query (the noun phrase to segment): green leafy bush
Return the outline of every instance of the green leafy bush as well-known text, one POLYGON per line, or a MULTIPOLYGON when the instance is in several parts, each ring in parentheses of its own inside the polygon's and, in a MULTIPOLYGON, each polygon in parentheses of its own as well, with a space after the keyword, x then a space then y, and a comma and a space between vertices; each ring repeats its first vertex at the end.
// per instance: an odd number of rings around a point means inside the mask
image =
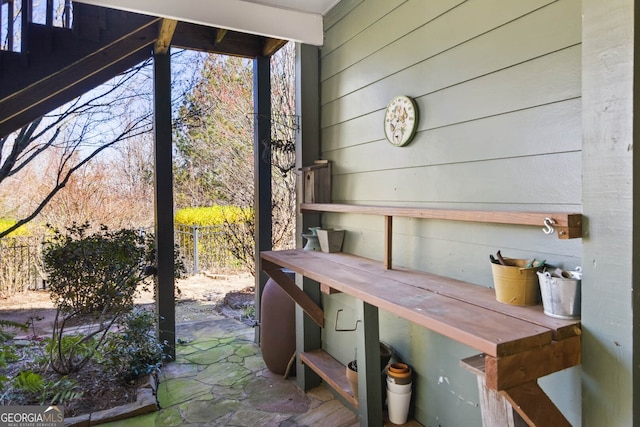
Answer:
POLYGON ((119 317, 133 308, 133 299, 138 285, 146 279, 146 268, 155 258, 153 236, 142 234, 135 230, 126 229, 111 231, 103 225, 97 232, 89 233, 89 223, 78 225, 74 224, 63 233, 55 229, 49 246, 44 249, 43 256, 52 299, 57 309, 49 354, 52 368, 61 375, 79 371, 93 356, 96 349, 101 346, 109 330, 119 317), (68 326, 84 323, 83 334, 69 335, 65 333, 68 326))
MULTIPOLYGON (((43 251, 45 270, 49 277, 51 297, 57 309, 49 352, 51 366, 59 375, 77 372, 90 361, 103 345, 110 329, 133 309, 133 300, 139 285, 157 285, 154 279, 155 243, 153 235, 129 229, 111 231, 104 225, 99 230, 91 233, 89 223, 80 225, 74 224, 63 233, 54 229, 50 245, 43 251), (82 325, 81 332, 66 334, 68 327, 82 325)), ((174 270, 177 278, 185 270, 175 247, 174 270)), ((110 356, 102 355, 104 359, 110 356)))
POLYGON ((107 227, 102 226, 99 231, 89 234, 89 223, 78 225, 74 223, 65 234, 54 228, 52 242, 43 251, 44 264, 50 286, 51 297, 56 307, 64 314, 92 314, 117 313, 131 309, 137 285, 145 278, 144 273, 145 266, 153 262, 153 244, 148 235, 140 234, 137 230, 125 229, 110 232, 107 227))
MULTIPOLYGON (((18 360, 19 356, 15 350, 15 347, 6 343, 14 336, 2 328, 6 327, 12 327, 21 329, 26 332, 29 324, 23 324, 7 320, 0 319, 0 369, 6 368, 7 364, 18 360)), ((0 390, 4 389, 10 380, 7 376, 0 373, 0 390)))
POLYGON ((124 382, 130 382, 150 373, 159 366, 162 361, 162 347, 157 341, 155 334, 156 318, 153 312, 141 309, 136 309, 123 316, 119 321, 120 331, 109 335, 104 346, 104 358, 102 364, 124 382))

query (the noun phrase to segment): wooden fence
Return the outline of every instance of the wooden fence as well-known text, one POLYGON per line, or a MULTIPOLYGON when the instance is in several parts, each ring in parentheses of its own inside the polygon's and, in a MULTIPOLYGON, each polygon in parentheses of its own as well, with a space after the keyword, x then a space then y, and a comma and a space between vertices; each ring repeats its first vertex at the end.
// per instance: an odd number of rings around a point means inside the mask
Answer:
MULTIPOLYGON (((234 273, 242 270, 242 265, 232 254, 227 240, 220 227, 207 227, 176 224, 175 233, 175 239, 188 274, 197 274, 203 271, 234 273)), ((0 298, 9 296, 15 293, 31 289, 41 289, 46 288, 46 278, 43 267, 42 258, 42 250, 45 243, 42 237, 26 237, 22 236, 0 239, 0 298)))
POLYGON ((0 297, 7 297, 17 292, 21 292, 28 289, 40 289, 45 287, 46 283, 44 279, 42 259, 42 252, 43 242, 41 237, 32 237, 22 236, 0 239, 0 297))

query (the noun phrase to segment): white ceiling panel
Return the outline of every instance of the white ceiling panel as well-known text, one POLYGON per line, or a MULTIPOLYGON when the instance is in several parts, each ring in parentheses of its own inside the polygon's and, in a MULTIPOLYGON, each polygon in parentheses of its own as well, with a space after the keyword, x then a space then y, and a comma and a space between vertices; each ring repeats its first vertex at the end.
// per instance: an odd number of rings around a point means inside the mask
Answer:
POLYGON ((177 1, 139 0, 78 0, 79 2, 183 21, 264 36, 295 41, 319 46, 323 44, 323 28, 322 17, 340 0, 181 0, 177 1))

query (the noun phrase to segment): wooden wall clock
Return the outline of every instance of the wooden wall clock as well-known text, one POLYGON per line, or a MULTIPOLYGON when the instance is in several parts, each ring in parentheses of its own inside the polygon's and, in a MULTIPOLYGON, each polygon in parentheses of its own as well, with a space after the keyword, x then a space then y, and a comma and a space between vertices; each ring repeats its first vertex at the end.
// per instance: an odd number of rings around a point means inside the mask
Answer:
POLYGON ((384 126, 385 136, 390 143, 396 146, 403 146, 409 143, 413 137, 417 128, 418 117, 416 104, 413 99, 407 96, 395 96, 389 103, 385 111, 384 126))

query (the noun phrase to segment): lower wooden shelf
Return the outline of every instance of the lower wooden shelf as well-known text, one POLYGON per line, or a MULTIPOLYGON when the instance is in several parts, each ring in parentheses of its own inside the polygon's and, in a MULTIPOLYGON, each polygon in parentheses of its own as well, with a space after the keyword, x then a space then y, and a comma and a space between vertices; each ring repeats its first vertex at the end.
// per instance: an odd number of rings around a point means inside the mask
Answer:
POLYGON ((346 367, 323 350, 312 350, 314 351, 300 353, 300 361, 307 366, 320 376, 324 382, 330 386, 346 400, 357 409, 359 405, 358 400, 353 396, 353 392, 347 379, 345 371, 346 367))
MULTIPOLYGON (((300 361, 319 375, 327 385, 331 387, 352 405, 357 409, 358 407, 358 401, 353 395, 349 382, 347 381, 345 371, 346 367, 323 350, 314 350, 312 351, 300 353, 300 361)), ((400 425, 406 427, 424 427, 415 420, 408 420, 406 424, 400 425)), ((384 426, 399 426, 389 422, 385 413, 384 426)))

